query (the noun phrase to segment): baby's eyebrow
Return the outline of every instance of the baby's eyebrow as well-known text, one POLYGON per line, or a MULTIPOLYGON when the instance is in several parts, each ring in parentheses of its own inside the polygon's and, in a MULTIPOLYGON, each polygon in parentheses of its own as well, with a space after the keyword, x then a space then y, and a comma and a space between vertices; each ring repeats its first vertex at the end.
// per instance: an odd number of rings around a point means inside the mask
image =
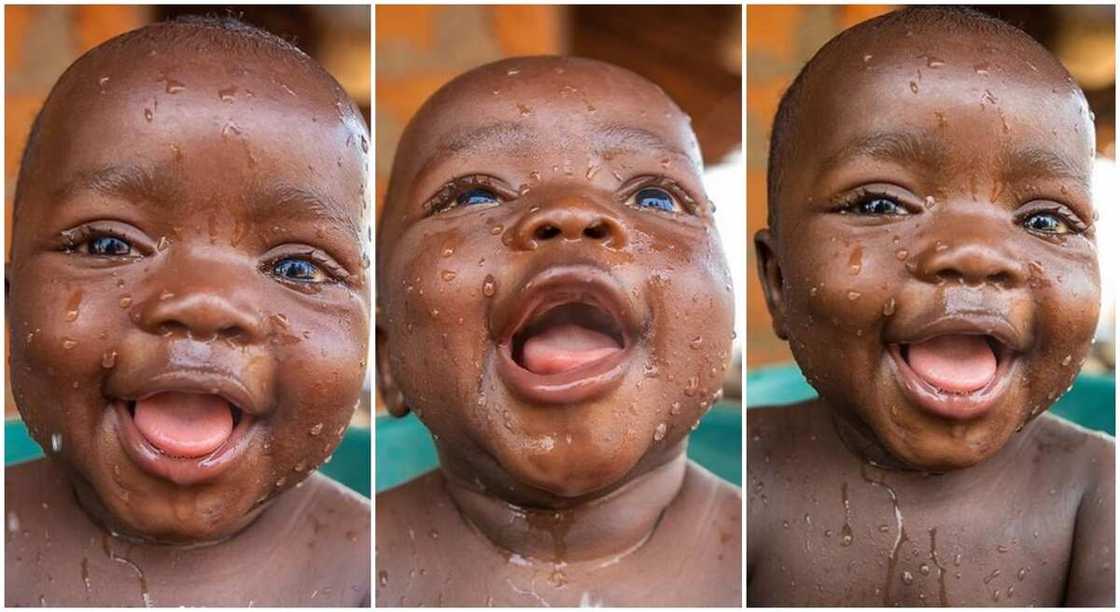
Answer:
POLYGON ((147 202, 161 203, 175 200, 179 194, 179 188, 163 170, 135 164, 106 166, 92 171, 80 172, 56 191, 55 196, 57 200, 65 200, 82 190, 89 190, 109 196, 122 198, 136 203, 147 202))
POLYGON ((948 152, 944 144, 937 139, 926 135, 907 132, 876 132, 848 141, 826 158, 822 165, 822 170, 828 170, 837 166, 845 160, 858 157, 867 157, 884 161, 907 162, 915 165, 936 167, 944 165, 948 158, 948 152))
POLYGON ((1006 169, 1005 178, 1012 181, 1018 178, 1065 178, 1077 181, 1087 188, 1090 183, 1088 168, 1080 168, 1069 160, 1048 149, 1037 147, 1005 151, 1001 156, 1001 165, 1006 169))
POLYGON ((315 188, 279 183, 260 190, 253 196, 254 202, 253 215, 261 222, 278 223, 304 220, 316 224, 328 222, 345 230, 359 239, 362 233, 359 220, 347 211, 346 207, 315 188))
POLYGON ((653 149, 685 157, 689 157, 685 152, 676 147, 669 144, 659 135, 651 131, 636 126, 614 123, 603 123, 598 125, 595 133, 596 147, 595 154, 602 155, 623 150, 644 150, 653 149))

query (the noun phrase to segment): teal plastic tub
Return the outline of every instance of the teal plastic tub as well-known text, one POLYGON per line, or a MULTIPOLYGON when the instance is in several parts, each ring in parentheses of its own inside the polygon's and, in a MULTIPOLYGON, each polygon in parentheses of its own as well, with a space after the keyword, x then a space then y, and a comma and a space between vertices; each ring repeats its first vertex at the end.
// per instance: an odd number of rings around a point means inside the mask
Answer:
MULTIPOLYGON (((1115 377, 1086 374, 1080 374, 1075 380, 1072 389, 1060 398, 1050 411, 1068 420, 1090 429, 1115 435, 1115 377)), ((796 364, 754 369, 747 373, 747 408, 791 404, 817 397, 816 391, 809 385, 796 364)))
MULTIPOLYGON (((436 467, 438 460, 430 433, 412 413, 402 418, 383 416, 376 419, 377 448, 376 453, 376 490, 380 492, 409 480, 436 467)), ((691 434, 688 449, 688 456, 722 478, 740 487, 742 479, 742 414, 738 403, 719 402, 701 420, 700 426, 691 434)))
MULTIPOLYGON (((370 463, 371 439, 370 429, 365 427, 350 427, 346 431, 341 442, 329 462, 320 467, 319 471, 368 498, 370 494, 371 468, 370 463)), ((5 424, 5 465, 12 465, 39 458, 44 456, 44 452, 30 436, 23 422, 18 419, 8 419, 5 424)))

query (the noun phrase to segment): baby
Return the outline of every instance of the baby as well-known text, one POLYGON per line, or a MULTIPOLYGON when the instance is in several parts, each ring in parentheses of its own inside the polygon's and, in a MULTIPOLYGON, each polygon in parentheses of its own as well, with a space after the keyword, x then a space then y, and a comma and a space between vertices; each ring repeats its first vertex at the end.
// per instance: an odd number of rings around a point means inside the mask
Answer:
POLYGON ((11 384, 23 420, 49 457, 6 471, 6 605, 103 606, 126 605, 358 605, 369 600, 369 502, 313 471, 331 456, 361 395, 368 334, 366 196, 368 132, 352 101, 321 67, 289 43, 231 19, 196 19, 151 25, 110 40, 78 59, 59 80, 37 118, 26 148, 17 188, 8 295, 11 384))
POLYGON ((1010 605, 1114 605, 1114 441, 1044 413, 1072 382, 1087 353, 1097 320, 1100 294, 1090 184, 1095 128, 1084 96, 1058 61, 1024 33, 991 17, 959 9, 905 9, 859 25, 834 38, 808 63, 782 100, 773 129, 769 167, 770 227, 755 235, 759 271, 774 326, 821 397, 796 406, 748 412, 748 602, 753 605, 1010 605))
POLYGON ((444 86, 420 109, 402 136, 378 229, 378 384, 391 414, 416 413, 432 433, 440 458, 440 468, 377 497, 377 605, 535 606, 554 605, 741 605, 741 493, 685 457, 688 434, 718 395, 731 344, 733 301, 729 277, 701 179, 701 155, 687 117, 655 84, 618 67, 583 58, 533 57, 504 60, 472 70, 444 86))

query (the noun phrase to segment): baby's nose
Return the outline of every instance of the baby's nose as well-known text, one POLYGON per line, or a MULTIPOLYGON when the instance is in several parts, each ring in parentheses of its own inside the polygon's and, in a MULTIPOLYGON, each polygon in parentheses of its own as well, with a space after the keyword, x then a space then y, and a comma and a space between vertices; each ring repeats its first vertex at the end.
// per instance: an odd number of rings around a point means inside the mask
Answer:
POLYGON ((615 211, 585 195, 566 195, 550 198, 547 202, 530 206, 513 227, 513 240, 511 246, 519 250, 533 250, 548 242, 573 241, 587 241, 601 244, 609 248, 616 249, 624 247, 628 241, 627 232, 623 223, 615 211))
POLYGON ((261 314, 252 307, 250 301, 239 298, 237 289, 228 292, 199 288, 184 288, 180 293, 170 290, 159 291, 142 306, 140 323, 147 332, 158 334, 178 333, 200 339, 224 338, 250 342, 260 337, 262 329, 261 314))
POLYGON ((929 283, 956 282, 970 285, 995 284, 1009 288, 1018 287, 1026 281, 1028 275, 1024 263, 1012 255, 1004 243, 992 241, 990 236, 980 237, 961 232, 952 236, 944 235, 939 239, 931 240, 917 255, 915 272, 929 283))

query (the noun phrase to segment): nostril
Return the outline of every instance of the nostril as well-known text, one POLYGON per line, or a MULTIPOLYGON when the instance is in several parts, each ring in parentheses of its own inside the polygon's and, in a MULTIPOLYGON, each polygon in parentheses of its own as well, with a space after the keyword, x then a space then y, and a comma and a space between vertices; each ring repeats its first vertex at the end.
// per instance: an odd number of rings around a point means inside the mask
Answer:
POLYGON ((600 221, 593 224, 584 229, 583 233, 585 237, 594 240, 602 240, 608 237, 610 233, 610 230, 604 222, 600 221))
POLYGON ((538 240, 548 240, 554 238, 560 234, 561 232, 560 228, 550 224, 544 224, 536 229, 533 236, 538 240))

